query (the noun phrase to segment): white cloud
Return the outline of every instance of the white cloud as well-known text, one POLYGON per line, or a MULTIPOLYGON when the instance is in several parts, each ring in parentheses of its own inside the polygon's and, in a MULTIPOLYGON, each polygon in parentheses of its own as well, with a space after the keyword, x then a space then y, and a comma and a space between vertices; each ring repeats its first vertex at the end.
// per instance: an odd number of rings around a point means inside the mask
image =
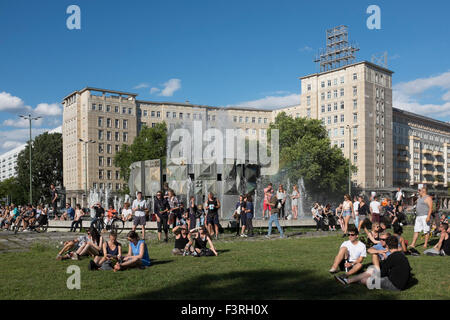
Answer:
POLYGON ((425 78, 421 78, 407 82, 403 82, 398 84, 393 87, 393 106, 397 108, 424 115, 435 117, 445 117, 450 116, 450 71, 448 71, 436 76, 425 78), (441 96, 443 103, 439 104, 428 103, 424 104, 422 103, 417 95, 420 95, 428 90, 434 88, 439 88, 448 91, 441 96))
POLYGON ((34 113, 37 115, 44 116, 57 116, 62 115, 62 109, 59 104, 55 103, 51 104, 45 103, 41 103, 37 105, 38 106, 34 109, 34 113))
MULTIPOLYGON (((8 151, 22 144, 26 144, 29 138, 29 128, 24 128, 22 129, 16 129, 10 130, 0 131, 0 138, 2 141, 0 144, 0 154, 8 151)), ((52 130, 47 128, 32 128, 32 137, 39 135, 47 131, 52 130)))
MULTIPOLYGON (((29 120, 21 118, 16 118, 18 119, 8 119, 3 121, 3 125, 6 126, 21 128, 29 128, 29 120)), ((32 121, 32 127, 38 127, 42 125, 42 118, 40 118, 40 119, 32 121)))
POLYGON ((149 84, 147 83, 141 83, 136 86, 132 88, 134 89, 138 89, 147 88, 149 87, 149 84))
POLYGON ((29 110, 32 108, 28 106, 25 106, 24 101, 18 97, 14 96, 13 97, 10 93, 4 92, 0 92, 0 111, 16 112, 17 111, 29 110))
POLYGON ((173 96, 174 92, 180 89, 181 87, 181 80, 179 79, 171 79, 162 85, 164 85, 164 87, 159 95, 168 97, 169 96, 173 96))
POLYGON ((289 94, 291 95, 279 96, 266 96, 265 98, 249 101, 243 102, 233 105, 229 105, 228 107, 234 106, 254 108, 263 109, 272 109, 300 104, 300 94, 289 94))
POLYGON ((15 141, 6 141, 2 143, 1 146, 2 149, 6 149, 10 150, 15 148, 24 144, 23 142, 15 141))
POLYGON ((153 87, 150 89, 150 94, 153 94, 161 91, 159 88, 153 87))

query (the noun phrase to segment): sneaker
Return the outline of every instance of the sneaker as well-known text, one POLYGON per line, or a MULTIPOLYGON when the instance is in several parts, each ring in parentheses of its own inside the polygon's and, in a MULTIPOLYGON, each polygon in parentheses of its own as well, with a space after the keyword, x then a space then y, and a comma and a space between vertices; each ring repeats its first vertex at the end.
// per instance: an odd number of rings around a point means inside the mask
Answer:
POLYGON ((71 259, 74 260, 79 260, 79 257, 77 253, 73 253, 71 256, 71 259))
POLYGON ((270 239, 270 235, 265 235, 265 238, 270 239))
POLYGON ((24 232, 31 232, 27 229, 26 229, 24 230, 22 231, 24 232))
POLYGON ((347 287, 348 286, 349 286, 347 278, 346 278, 342 276, 338 276, 336 275, 335 277, 336 281, 337 281, 343 285, 347 287))
POLYGON ((333 274, 333 273, 337 273, 338 271, 339 270, 335 269, 332 268, 328 271, 333 274))

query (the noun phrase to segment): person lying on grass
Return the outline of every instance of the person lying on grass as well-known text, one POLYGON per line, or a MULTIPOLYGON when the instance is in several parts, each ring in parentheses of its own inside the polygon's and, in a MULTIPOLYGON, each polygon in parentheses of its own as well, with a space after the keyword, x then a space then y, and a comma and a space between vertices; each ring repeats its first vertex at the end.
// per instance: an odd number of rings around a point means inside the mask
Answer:
POLYGON ((150 266, 150 260, 148 252, 147 246, 144 240, 140 240, 138 234, 134 231, 130 231, 127 236, 127 240, 129 241, 128 255, 124 257, 123 261, 115 264, 114 268, 114 272, 130 268, 134 268, 138 267, 141 268, 150 266))
POLYGON ((108 241, 103 242, 103 249, 102 247, 103 256, 99 255, 94 258, 92 261, 91 259, 89 269, 91 270, 95 270, 101 267, 106 262, 112 265, 121 260, 122 256, 122 248, 121 244, 117 240, 117 234, 114 232, 110 232, 109 239, 108 241))
POLYGON ((215 249, 212 241, 205 226, 194 229, 191 232, 191 243, 189 244, 195 243, 194 251, 192 255, 197 257, 219 255, 215 249), (206 246, 209 245, 209 248, 206 246))
POLYGON ((57 255, 56 260, 62 260, 69 259, 78 260, 80 256, 89 255, 93 256, 102 255, 101 251, 103 244, 103 239, 95 228, 91 227, 88 231, 87 235, 81 236, 76 239, 69 241, 64 242, 64 245, 57 255))

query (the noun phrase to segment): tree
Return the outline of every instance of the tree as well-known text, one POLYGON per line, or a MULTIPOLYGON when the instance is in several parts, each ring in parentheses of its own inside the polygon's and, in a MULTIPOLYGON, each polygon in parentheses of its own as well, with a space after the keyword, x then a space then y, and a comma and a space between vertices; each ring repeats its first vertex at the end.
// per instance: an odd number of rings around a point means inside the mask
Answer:
MULTIPOLYGON (((48 202, 50 198, 50 185, 54 184, 55 186, 62 185, 63 181, 63 173, 62 134, 58 133, 49 134, 47 132, 35 137, 32 146, 32 173, 33 203, 37 203, 44 200, 48 202)), ((16 168, 17 174, 17 181, 22 191, 27 202, 29 201, 29 172, 30 168, 29 159, 29 144, 18 155, 16 168)))
MULTIPOLYGON (((293 118, 282 112, 276 118, 274 122, 270 125, 270 129, 279 129, 280 165, 280 169, 286 170, 291 178, 295 181, 302 177, 304 181, 306 190, 309 192, 322 194, 337 193, 342 193, 346 192, 348 184, 348 161, 343 155, 341 149, 336 146, 331 147, 327 132, 319 120, 303 118, 293 118)), ((351 170, 356 170, 353 166, 351 170)))
MULTIPOLYGON (((161 165, 164 166, 165 164, 167 149, 167 127, 165 122, 156 124, 156 126, 151 128, 144 126, 140 131, 138 135, 130 146, 124 145, 120 151, 115 155, 114 160, 115 166, 120 168, 120 172, 121 176, 125 181, 129 181, 130 171, 129 166, 135 162, 156 159, 161 159, 161 165)), ((128 186, 123 191, 128 193, 128 186)))
MULTIPOLYGON (((21 204, 27 202, 28 200, 28 193, 24 192, 24 188, 20 186, 18 182, 16 177, 11 177, 0 182, 0 198, 7 198, 9 201, 9 203, 21 204)), ((5 201, 1 201, 5 203, 7 202, 5 201)))

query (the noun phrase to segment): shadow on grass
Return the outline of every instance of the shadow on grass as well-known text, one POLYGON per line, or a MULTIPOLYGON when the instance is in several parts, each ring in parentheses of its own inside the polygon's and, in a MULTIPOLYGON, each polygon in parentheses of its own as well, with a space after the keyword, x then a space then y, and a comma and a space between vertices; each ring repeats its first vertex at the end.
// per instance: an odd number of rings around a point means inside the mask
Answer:
POLYGON ((187 296, 191 300, 201 299, 228 300, 247 300, 252 299, 275 300, 282 299, 286 300, 315 299, 396 299, 396 295, 390 292, 377 290, 369 290, 364 286, 356 284, 346 288, 336 282, 332 276, 328 275, 318 276, 316 271, 307 271, 290 270, 286 271, 270 270, 258 271, 239 271, 215 274, 205 274, 190 278, 171 286, 156 290, 152 290, 123 297, 123 299, 145 299, 168 300, 184 300, 187 296))
POLYGON ((151 259, 151 264, 152 266, 162 264, 166 264, 174 261, 172 260, 165 260, 151 259))

